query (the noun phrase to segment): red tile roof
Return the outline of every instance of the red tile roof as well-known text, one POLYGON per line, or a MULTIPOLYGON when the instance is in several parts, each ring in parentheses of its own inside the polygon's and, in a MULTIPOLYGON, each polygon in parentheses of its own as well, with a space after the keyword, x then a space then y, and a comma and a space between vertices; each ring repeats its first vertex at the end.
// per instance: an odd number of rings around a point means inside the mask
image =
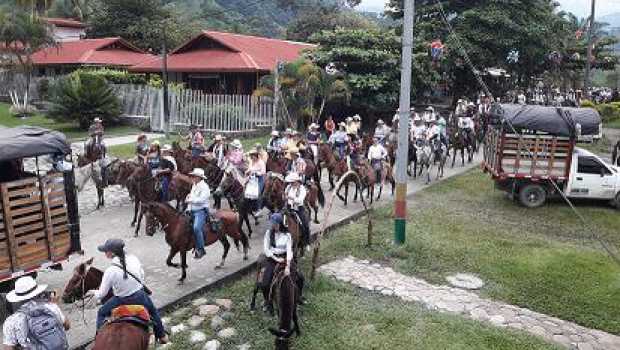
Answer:
POLYGON ((33 54, 33 63, 38 66, 49 65, 60 65, 64 64, 87 65, 124 66, 132 66, 153 59, 155 56, 147 54, 120 38, 104 38, 100 39, 87 39, 69 42, 59 43, 57 47, 51 47, 43 49, 33 54))
POLYGON ((54 25, 58 27, 80 28, 86 28, 85 24, 79 21, 71 19, 63 18, 44 18, 45 21, 50 24, 54 25))
MULTIPOLYGON (((172 72, 269 72, 273 70, 278 60, 287 61, 293 61, 300 57, 301 52, 306 49, 311 49, 316 47, 315 45, 289 41, 244 35, 210 31, 205 31, 170 53, 168 57, 168 70, 172 72)), ((141 64, 131 67, 129 71, 144 72, 159 72, 162 68, 161 58, 155 58, 141 64)))

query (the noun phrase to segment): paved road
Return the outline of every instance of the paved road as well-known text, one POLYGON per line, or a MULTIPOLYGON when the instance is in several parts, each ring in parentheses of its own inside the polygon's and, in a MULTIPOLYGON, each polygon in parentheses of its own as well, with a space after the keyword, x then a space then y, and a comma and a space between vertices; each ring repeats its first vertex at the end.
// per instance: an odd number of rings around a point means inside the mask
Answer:
MULTIPOLYGON (((222 252, 221 246, 215 245, 207 249, 208 256, 199 262, 189 259, 188 279, 184 285, 178 286, 176 281, 181 271, 166 267, 165 262, 168 249, 162 234, 158 233, 153 237, 133 237, 133 230, 129 225, 132 213, 132 207, 128 201, 125 193, 117 189, 112 191, 106 191, 106 201, 112 205, 104 209, 81 217, 82 246, 85 251, 85 257, 75 257, 65 265, 65 271, 46 271, 41 273, 39 279, 53 288, 62 289, 71 274, 74 267, 80 262, 94 256, 96 267, 103 268, 108 265, 104 256, 96 251, 96 246, 109 238, 122 238, 126 240, 128 251, 138 256, 144 265, 148 286, 155 291, 154 300, 158 307, 172 303, 183 296, 187 295, 238 271, 251 264, 261 252, 263 234, 265 230, 264 224, 257 228, 251 242, 250 260, 244 262, 240 253, 231 248, 225 269, 214 270, 214 266, 218 263, 222 252)), ((84 323, 81 310, 75 306, 63 305, 63 310, 67 313, 73 324, 73 328, 69 333, 70 342, 73 347, 94 338, 96 309, 87 309, 84 316, 88 324, 84 323)), ((362 203, 350 203, 348 207, 343 207, 342 202, 338 201, 334 204, 329 225, 342 221, 362 211, 362 203)), ((478 156, 475 162, 464 167, 456 167, 452 169, 446 169, 446 177, 458 175, 476 166, 482 158, 478 156)), ((408 193, 412 194, 426 187, 420 179, 409 183, 408 193)), ((91 203, 93 193, 87 190, 80 194, 80 203, 91 203)), ((384 205, 393 200, 388 192, 377 205, 384 205)), ((320 229, 320 225, 312 225, 312 230, 316 233, 320 229)), ((319 214, 319 220, 323 220, 323 214, 319 214)))

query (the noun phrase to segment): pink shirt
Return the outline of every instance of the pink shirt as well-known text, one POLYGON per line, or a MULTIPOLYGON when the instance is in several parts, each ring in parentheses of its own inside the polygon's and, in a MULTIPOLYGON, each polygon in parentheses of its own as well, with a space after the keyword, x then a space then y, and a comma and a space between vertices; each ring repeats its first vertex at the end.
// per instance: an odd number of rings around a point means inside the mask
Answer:
POLYGON ((244 155, 242 150, 238 150, 236 149, 232 151, 231 151, 228 156, 229 161, 235 165, 238 165, 242 163, 243 161, 243 155, 244 155))
POLYGON ((255 161, 250 161, 249 169, 248 169, 250 173, 254 173, 258 176, 263 176, 266 172, 266 166, 265 162, 261 159, 259 159, 255 161))

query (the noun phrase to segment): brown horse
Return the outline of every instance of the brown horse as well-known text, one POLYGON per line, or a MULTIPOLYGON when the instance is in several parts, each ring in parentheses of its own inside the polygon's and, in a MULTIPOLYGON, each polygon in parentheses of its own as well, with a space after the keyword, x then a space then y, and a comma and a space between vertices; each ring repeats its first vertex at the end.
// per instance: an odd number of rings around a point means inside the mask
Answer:
MULTIPOLYGON (((195 248, 190 218, 178 212, 167 203, 149 202, 141 204, 146 210, 148 216, 153 216, 158 222, 162 224, 165 234, 165 239, 170 248, 169 254, 166 261, 167 265, 176 268, 182 268, 182 275, 179 281, 182 284, 186 278, 187 260, 187 252, 195 248), (181 265, 172 262, 172 259, 179 253, 181 265)), ((224 250, 221 262, 215 269, 223 267, 230 248, 230 244, 226 236, 233 238, 235 244, 239 250, 239 240, 243 244, 244 256, 244 260, 248 260, 249 241, 247 236, 240 228, 239 215, 231 210, 222 209, 211 215, 215 222, 205 224, 205 246, 211 245, 218 241, 222 243, 224 250), (214 226, 218 226, 214 231, 214 226)))
POLYGON ((185 200, 187 196, 191 191, 192 185, 193 183, 190 177, 179 172, 177 170, 171 174, 171 180, 169 186, 169 191, 170 197, 176 200, 176 207, 177 211, 185 211, 187 204, 186 206, 185 200))
POLYGON ((252 215, 257 226, 258 224, 258 218, 252 213, 253 202, 245 197, 244 186, 240 183, 238 174, 237 174, 235 169, 228 169, 223 177, 221 182, 215 191, 214 195, 226 197, 228 201, 234 205, 231 208, 238 212, 240 220, 239 224, 239 228, 241 231, 244 221, 248 230, 248 236, 251 237, 252 233, 252 229, 250 223, 249 216, 252 215))
POLYGON ((279 174, 286 174, 286 170, 289 162, 289 160, 284 157, 282 153, 273 152, 269 152, 269 156, 267 160, 266 167, 267 172, 271 172, 279 174))
POLYGON ((289 350, 289 339, 295 331, 298 337, 302 334, 299 326, 298 307, 299 301, 301 296, 300 291, 296 282, 296 273, 292 267, 289 275, 284 274, 284 264, 278 264, 274 272, 274 278, 271 287, 271 300, 276 299, 278 308, 278 328, 269 328, 269 331, 276 337, 275 346, 275 350, 285 349, 289 350), (275 299, 273 296, 275 293, 275 299))
POLYGON ((377 178, 377 174, 368 161, 365 160, 359 163, 355 170, 360 177, 362 187, 361 192, 365 189, 367 190, 367 195, 372 205, 373 201, 376 184, 379 184, 379 192, 375 200, 380 200, 385 182, 388 181, 391 185, 392 195, 394 194, 395 188, 395 180, 392 173, 392 168, 388 161, 382 162, 382 168, 379 179, 377 178))
MULTIPOLYGON (((100 350, 119 349, 137 350, 148 349, 150 338, 148 327, 139 326, 131 322, 123 322, 122 319, 117 321, 108 323, 98 331, 93 349, 100 350)), ((82 300, 88 290, 98 289, 101 284, 103 273, 102 271, 92 266, 93 258, 87 261, 78 265, 74 270, 74 274, 66 285, 62 297, 64 303, 69 304, 73 303, 78 300, 82 300)), ((102 301, 104 303, 112 297, 112 289, 102 301)))
POLYGON ((286 186, 284 179, 284 175, 278 173, 274 173, 270 172, 265 177, 265 181, 263 193, 263 202, 264 206, 268 208, 272 212, 276 212, 282 210, 285 204, 284 199, 284 194, 286 186))
MULTIPOLYGON (((143 203, 155 201, 159 200, 159 194, 156 189, 159 180, 151 175, 150 169, 148 165, 144 164, 145 165, 138 165, 128 179, 128 189, 134 192, 134 200, 136 204, 134 210, 134 220, 137 215, 137 221, 134 236, 138 237, 142 219, 144 215, 145 210, 142 206, 143 203)), ((152 235, 155 229, 147 217, 147 224, 146 233, 152 235)), ((134 225, 135 221, 133 221, 132 226, 134 225)))
MULTIPOLYGON (((323 165, 324 163, 328 171, 328 177, 330 185, 330 191, 334 189, 335 185, 334 180, 338 181, 349 170, 346 159, 337 160, 329 144, 322 144, 319 149, 319 158, 323 165)), ((348 181, 343 184, 345 191, 344 198, 340 193, 341 188, 338 188, 336 195, 343 201, 345 206, 348 204, 348 198, 349 186, 352 181, 348 181)), ((354 202, 357 198, 358 194, 358 189, 356 185, 355 190, 354 202)))

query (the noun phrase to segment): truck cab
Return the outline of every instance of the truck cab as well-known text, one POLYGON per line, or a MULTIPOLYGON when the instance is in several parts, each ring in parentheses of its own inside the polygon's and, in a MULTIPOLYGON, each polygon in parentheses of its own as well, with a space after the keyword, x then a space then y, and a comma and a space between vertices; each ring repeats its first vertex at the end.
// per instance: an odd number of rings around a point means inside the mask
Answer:
POLYGON ((616 205, 620 205, 620 172, 618 168, 612 165, 607 163, 595 154, 584 149, 579 148, 575 148, 572 158, 569 178, 565 188, 565 194, 570 198, 579 198, 609 200, 613 200, 616 205))

